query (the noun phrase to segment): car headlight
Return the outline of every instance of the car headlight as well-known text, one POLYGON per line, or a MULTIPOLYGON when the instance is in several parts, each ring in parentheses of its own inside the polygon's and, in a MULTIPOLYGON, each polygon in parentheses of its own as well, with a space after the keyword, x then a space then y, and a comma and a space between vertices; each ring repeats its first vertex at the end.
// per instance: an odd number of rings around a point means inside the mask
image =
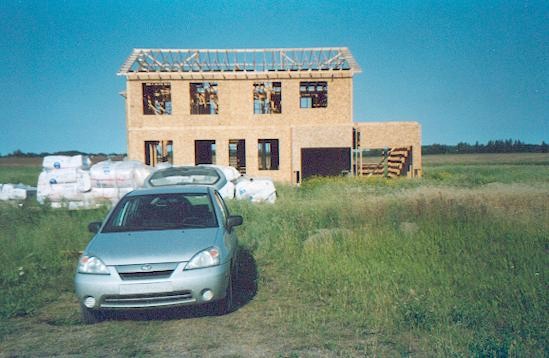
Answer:
POLYGON ((214 247, 209 248, 204 250, 198 253, 189 261, 185 267, 185 271, 186 270, 209 267, 219 265, 220 261, 220 254, 218 249, 214 247))
POLYGON ((78 267, 78 272, 82 273, 91 274, 96 274, 109 275, 110 273, 105 265, 99 258, 91 256, 84 256, 86 255, 80 257, 78 267))

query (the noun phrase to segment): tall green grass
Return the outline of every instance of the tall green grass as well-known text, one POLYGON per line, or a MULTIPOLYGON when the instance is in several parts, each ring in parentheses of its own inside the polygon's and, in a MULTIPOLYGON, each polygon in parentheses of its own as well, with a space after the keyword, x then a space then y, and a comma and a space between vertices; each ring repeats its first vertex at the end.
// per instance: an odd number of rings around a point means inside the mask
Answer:
MULTIPOLYGON (((254 255, 259 275, 259 292, 269 292, 269 296, 257 295, 266 317, 284 317, 285 328, 297 337, 318 336, 325 350, 338 352, 339 339, 357 341, 352 352, 377 353, 376 346, 361 346, 374 339, 381 346, 389 346, 404 355, 549 356, 547 336, 548 308, 549 186, 546 166, 496 167, 440 166, 425 169, 426 178, 416 180, 393 180, 362 178, 311 179, 298 187, 278 185, 279 199, 275 205, 230 201, 231 211, 245 216, 245 224, 238 229, 241 245, 254 255)), ((21 207, 0 203, 0 324, 13 316, 31 315, 49 302, 57 300, 60 294, 72 292, 72 279, 78 251, 82 250, 91 236, 86 230, 87 223, 104 217, 106 209, 83 211, 51 210, 27 202, 21 207)))
POLYGON ((54 210, 29 202, 21 206, 0 202, 0 270, 0 286, 2 290, 0 297, 0 318, 4 318, 29 314, 34 312, 46 303, 57 300, 60 293, 72 290, 72 276, 79 251, 83 248, 91 236, 87 231, 86 223, 104 217, 105 209, 85 211, 54 210))
POLYGON ((260 271, 266 284, 278 280, 283 280, 284 295, 301 303, 288 315, 297 334, 309 334, 314 331, 330 332, 351 329, 360 336, 378 333, 385 335, 405 354, 409 350, 440 355, 457 354, 489 355, 546 354, 547 340, 547 251, 549 224, 549 193, 546 187, 534 187, 521 184, 494 184, 460 189, 449 185, 437 186, 435 182, 362 180, 338 178, 312 180, 298 189, 283 188, 280 200, 275 207, 258 207, 243 203, 234 203, 235 210, 244 213, 246 219, 242 234, 244 242, 252 248, 257 260, 273 270, 260 271))

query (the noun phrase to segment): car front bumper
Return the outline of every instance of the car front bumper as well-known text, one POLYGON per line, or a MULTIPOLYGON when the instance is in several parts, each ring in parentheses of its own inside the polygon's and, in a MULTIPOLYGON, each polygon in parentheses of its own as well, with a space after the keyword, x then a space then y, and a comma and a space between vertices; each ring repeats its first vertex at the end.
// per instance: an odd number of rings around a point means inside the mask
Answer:
POLYGON ((114 267, 109 266, 110 275, 103 275, 76 273, 75 280, 75 286, 76 294, 80 302, 92 309, 121 309, 167 307, 171 306, 201 304, 221 299, 225 296, 230 270, 230 262, 212 267, 190 270, 183 270, 185 263, 178 265, 169 278, 163 279, 131 280, 122 280, 114 267), (94 307, 89 307, 90 297, 94 299, 94 307))

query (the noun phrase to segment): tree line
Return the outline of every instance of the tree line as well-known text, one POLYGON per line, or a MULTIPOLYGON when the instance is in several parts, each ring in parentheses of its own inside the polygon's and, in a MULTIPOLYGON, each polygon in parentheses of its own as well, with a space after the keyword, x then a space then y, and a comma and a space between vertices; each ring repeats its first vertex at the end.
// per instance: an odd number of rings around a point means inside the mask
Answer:
POLYGON ((92 157, 94 156, 115 157, 122 157, 127 155, 124 153, 105 153, 101 152, 97 153, 90 153, 73 150, 64 151, 48 152, 35 153, 33 152, 24 152, 19 149, 5 155, 0 155, 0 157, 10 157, 27 158, 46 157, 44 156, 57 155, 71 156, 80 155, 84 155, 92 157))
MULTIPOLYGON (((464 142, 460 142, 455 145, 438 144, 422 145, 422 154, 459 154, 482 153, 549 153, 549 145, 544 141, 540 144, 528 144, 519 140, 507 139, 505 140, 489 140, 486 144, 482 144, 477 141, 474 145, 464 142)), ((36 157, 44 157, 50 155, 65 155, 69 156, 80 155, 114 157, 124 157, 126 153, 88 153, 75 150, 37 153, 29 152, 24 152, 18 149, 6 155, 0 155, 0 157, 25 157, 29 158, 36 157)))
POLYGON ((422 154, 458 154, 481 153, 548 153, 549 149, 548 144, 544 141, 540 144, 528 144, 518 140, 508 139, 506 140, 489 140, 486 144, 482 144, 477 141, 475 144, 471 144, 464 142, 460 142, 456 145, 434 144, 422 146, 422 154))

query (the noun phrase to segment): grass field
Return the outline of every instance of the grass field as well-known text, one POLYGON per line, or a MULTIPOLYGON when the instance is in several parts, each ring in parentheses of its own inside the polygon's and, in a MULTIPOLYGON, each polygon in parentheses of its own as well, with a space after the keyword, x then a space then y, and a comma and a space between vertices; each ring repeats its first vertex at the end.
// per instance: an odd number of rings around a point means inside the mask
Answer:
MULTIPOLYGON (((239 310, 224 317, 213 317, 199 310, 158 311, 138 314, 120 314, 101 324, 86 327, 79 322, 78 305, 72 292, 72 278, 76 258, 92 235, 86 232, 86 223, 103 217, 107 209, 80 211, 50 210, 28 202, 21 207, 0 203, 0 356, 24 355, 138 356, 278 356, 282 357, 390 355, 437 356, 549 356, 548 331, 549 156, 425 156, 423 180, 376 180, 361 178, 312 179, 299 187, 279 186, 279 199, 275 205, 255 205, 245 202, 230 202, 233 213, 243 214, 246 223, 238 229, 243 253, 241 265, 246 274, 240 283, 239 310)), ((0 167, 0 183, 6 172, 12 170, 0 167)))

